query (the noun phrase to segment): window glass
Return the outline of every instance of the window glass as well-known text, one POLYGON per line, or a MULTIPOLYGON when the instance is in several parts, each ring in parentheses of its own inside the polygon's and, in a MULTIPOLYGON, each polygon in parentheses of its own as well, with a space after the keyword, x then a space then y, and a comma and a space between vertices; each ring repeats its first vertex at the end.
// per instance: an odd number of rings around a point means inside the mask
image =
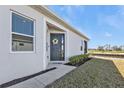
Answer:
POLYGON ((34 23, 33 21, 21 16, 14 13, 12 13, 12 32, 14 32, 16 33, 12 33, 12 51, 33 51, 34 47, 34 41, 33 43, 34 39, 34 23))
POLYGON ((15 32, 28 35, 32 35, 33 36, 34 35, 33 30, 33 21, 23 17, 14 13, 12 13, 12 32, 15 32))
POLYGON ((12 51, 33 51, 33 38, 31 37, 27 37, 19 35, 13 34, 12 37, 12 51))

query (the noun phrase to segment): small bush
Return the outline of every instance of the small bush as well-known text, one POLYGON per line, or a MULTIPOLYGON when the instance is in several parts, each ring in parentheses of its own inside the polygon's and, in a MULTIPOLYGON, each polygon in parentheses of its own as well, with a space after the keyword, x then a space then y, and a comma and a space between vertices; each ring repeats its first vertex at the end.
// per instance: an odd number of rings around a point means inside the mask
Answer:
POLYGON ((79 65, 85 63, 88 59, 89 58, 89 54, 81 54, 83 55, 78 55, 70 57, 69 60, 69 64, 72 65, 79 65))

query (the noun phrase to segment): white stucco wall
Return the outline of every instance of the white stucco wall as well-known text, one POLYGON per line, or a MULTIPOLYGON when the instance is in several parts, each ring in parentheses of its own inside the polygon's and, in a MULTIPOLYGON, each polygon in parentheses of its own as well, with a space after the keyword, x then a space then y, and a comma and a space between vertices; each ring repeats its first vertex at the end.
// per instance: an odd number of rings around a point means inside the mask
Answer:
POLYGON ((32 74, 33 74, 42 70, 45 69, 46 66, 44 57, 45 55, 45 51, 43 51, 45 48, 46 43, 45 40, 45 27, 44 20, 40 13, 39 13, 31 8, 27 6, 0 6, 0 84, 7 82, 11 80, 25 76, 32 74), (11 37, 11 13, 10 9, 11 9, 18 12, 30 17, 36 20, 36 25, 35 29, 36 33, 36 49, 35 53, 11 53, 10 49, 11 45, 10 41, 11 37))
MULTIPOLYGON (((70 31, 68 31, 67 34, 67 40, 68 44, 67 42, 68 46, 68 58, 75 55, 79 55, 84 53, 84 50, 82 52, 80 48, 81 48, 81 40, 85 41, 83 40, 85 39, 80 36, 70 31)), ((84 46, 82 47, 84 48, 84 46)), ((84 45, 84 44, 83 43, 83 45, 84 45)))

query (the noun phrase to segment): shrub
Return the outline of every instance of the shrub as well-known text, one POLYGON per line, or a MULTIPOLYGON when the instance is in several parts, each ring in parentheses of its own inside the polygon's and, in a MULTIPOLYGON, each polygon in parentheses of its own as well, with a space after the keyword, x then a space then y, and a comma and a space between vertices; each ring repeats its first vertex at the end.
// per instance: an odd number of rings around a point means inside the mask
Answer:
POLYGON ((78 55, 70 57, 69 60, 69 64, 74 65, 82 64, 88 60, 89 56, 89 54, 81 54, 83 55, 78 55))

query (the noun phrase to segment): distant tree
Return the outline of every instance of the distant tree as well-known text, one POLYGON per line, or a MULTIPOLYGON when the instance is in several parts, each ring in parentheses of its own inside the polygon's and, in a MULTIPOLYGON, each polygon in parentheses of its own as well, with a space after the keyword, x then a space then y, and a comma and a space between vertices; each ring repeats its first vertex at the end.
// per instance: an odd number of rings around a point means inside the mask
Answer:
POLYGON ((98 48, 96 48, 100 51, 103 51, 104 49, 104 47, 102 46, 98 46, 98 48))
POLYGON ((120 47, 123 52, 124 49, 124 45, 121 45, 120 47))
POLYGON ((121 51, 122 49, 122 48, 117 46, 113 46, 112 49, 115 51, 121 51))
POLYGON ((116 51, 118 47, 117 46, 113 46, 112 49, 112 50, 116 51))
POLYGON ((117 48, 117 51, 122 51, 122 47, 121 46, 117 48))

